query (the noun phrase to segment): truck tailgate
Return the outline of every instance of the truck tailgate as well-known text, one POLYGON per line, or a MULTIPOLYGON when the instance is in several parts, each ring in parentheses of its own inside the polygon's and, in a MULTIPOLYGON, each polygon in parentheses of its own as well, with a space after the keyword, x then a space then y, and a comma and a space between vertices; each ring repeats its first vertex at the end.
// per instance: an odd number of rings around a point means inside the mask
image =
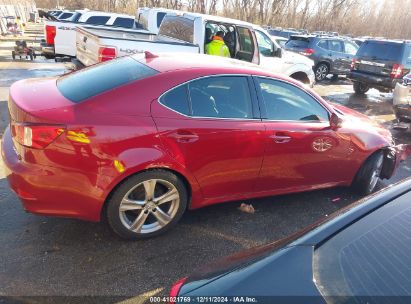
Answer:
POLYGON ((78 27, 77 32, 77 59, 86 66, 88 66, 99 62, 99 48, 114 48, 116 51, 116 57, 120 57, 145 52, 143 51, 158 52, 172 52, 199 53, 200 49, 197 45, 181 42, 171 42, 159 40, 157 36, 150 33, 146 34, 140 31, 124 30, 90 29, 78 27))

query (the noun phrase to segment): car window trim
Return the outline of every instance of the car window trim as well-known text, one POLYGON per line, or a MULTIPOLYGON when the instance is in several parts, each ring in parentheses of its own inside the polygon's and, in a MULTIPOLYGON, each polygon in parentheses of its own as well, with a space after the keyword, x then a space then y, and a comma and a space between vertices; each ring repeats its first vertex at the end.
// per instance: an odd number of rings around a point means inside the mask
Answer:
MULTIPOLYGON (((258 103, 258 97, 252 93, 250 80, 251 76, 248 74, 217 74, 213 75, 207 75, 198 77, 184 82, 173 87, 162 93, 159 97, 155 99, 161 105, 169 110, 189 119, 204 119, 208 120, 213 119, 223 120, 246 121, 256 121, 260 122, 262 121, 259 104, 258 103), (231 118, 213 117, 199 116, 187 115, 179 112, 167 106, 161 102, 161 98, 169 92, 181 86, 187 85, 191 82, 207 78, 216 77, 231 77, 229 76, 236 77, 245 77, 248 84, 250 97, 251 101, 252 111, 253 118, 231 118)), ((191 104, 191 100, 189 100, 189 109, 192 114, 191 104)), ((256 92, 253 93, 257 94, 256 92)))
MULTIPOLYGON (((309 120, 302 121, 300 120, 276 120, 267 118, 266 107, 265 102, 261 93, 257 79, 260 78, 272 80, 274 81, 281 82, 291 85, 296 88, 302 90, 302 89, 290 81, 283 79, 277 79, 267 76, 256 75, 252 75, 253 81, 258 98, 260 111, 261 115, 261 120, 264 122, 283 122, 308 123, 323 123, 327 122, 327 121, 309 120)), ((325 106, 313 95, 309 91, 303 90, 307 94, 315 100, 321 107, 325 109, 328 114, 328 121, 329 122, 332 112, 325 106)))

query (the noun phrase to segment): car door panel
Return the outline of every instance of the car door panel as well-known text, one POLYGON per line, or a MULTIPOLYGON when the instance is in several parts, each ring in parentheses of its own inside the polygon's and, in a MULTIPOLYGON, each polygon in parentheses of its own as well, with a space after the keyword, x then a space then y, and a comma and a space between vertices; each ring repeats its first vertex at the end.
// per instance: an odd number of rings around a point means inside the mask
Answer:
POLYGON ((265 154, 258 183, 255 191, 272 191, 288 189, 296 190, 309 187, 315 188, 323 185, 348 182, 352 176, 352 170, 355 160, 349 157, 351 141, 349 135, 345 135, 334 130, 330 127, 328 110, 311 95, 304 90, 290 83, 266 78, 254 77, 259 98, 262 116, 266 131, 265 145, 265 154))
POLYGON ((352 160, 348 158, 350 146, 350 141, 349 137, 344 138, 330 128, 329 123, 325 122, 303 123, 305 122, 275 122, 265 121, 266 133, 266 142, 265 155, 256 191, 265 191, 312 186, 313 188, 330 183, 336 183, 349 180, 353 172, 350 168, 352 160))

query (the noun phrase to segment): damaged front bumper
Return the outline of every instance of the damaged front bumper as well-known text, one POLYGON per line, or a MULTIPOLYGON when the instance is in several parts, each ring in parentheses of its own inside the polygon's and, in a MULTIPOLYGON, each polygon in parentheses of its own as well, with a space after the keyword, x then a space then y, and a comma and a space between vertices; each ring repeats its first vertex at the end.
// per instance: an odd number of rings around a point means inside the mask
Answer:
POLYGON ((384 162, 383 167, 381 173, 381 178, 390 179, 394 174, 396 170, 401 162, 406 160, 411 154, 411 145, 405 144, 399 144, 401 145, 391 146, 385 149, 384 162))

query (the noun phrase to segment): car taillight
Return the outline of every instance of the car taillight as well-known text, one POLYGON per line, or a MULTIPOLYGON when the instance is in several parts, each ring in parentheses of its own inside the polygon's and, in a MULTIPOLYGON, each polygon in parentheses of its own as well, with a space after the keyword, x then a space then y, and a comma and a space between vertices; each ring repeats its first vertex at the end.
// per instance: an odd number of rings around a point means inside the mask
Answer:
POLYGON ((169 303, 176 303, 175 298, 178 297, 179 292, 182 286, 186 282, 187 278, 186 276, 185 278, 183 278, 174 283, 172 287, 171 286, 170 295, 170 299, 169 303))
POLYGON ((304 51, 300 52, 301 54, 305 56, 309 56, 315 53, 315 50, 310 48, 305 49, 304 51))
POLYGON ((46 25, 46 40, 47 44, 52 45, 54 45, 54 41, 56 34, 56 26, 46 25))
POLYGON ((103 62, 111 60, 115 58, 116 58, 116 48, 110 47, 100 47, 98 53, 98 58, 99 62, 103 62))
POLYGON ((351 66, 351 70, 356 70, 357 68, 356 62, 357 64, 357 62, 355 58, 353 58, 352 61, 351 66))
POLYGON ((403 66, 399 64, 394 64, 391 72, 390 75, 391 78, 396 79, 401 78, 403 73, 403 66))
POLYGON ((37 125, 23 124, 12 122, 11 125, 11 132, 13 137, 16 141, 22 145, 32 148, 37 149, 42 149, 46 147, 51 143, 61 134, 65 131, 65 127, 56 125, 37 125))

